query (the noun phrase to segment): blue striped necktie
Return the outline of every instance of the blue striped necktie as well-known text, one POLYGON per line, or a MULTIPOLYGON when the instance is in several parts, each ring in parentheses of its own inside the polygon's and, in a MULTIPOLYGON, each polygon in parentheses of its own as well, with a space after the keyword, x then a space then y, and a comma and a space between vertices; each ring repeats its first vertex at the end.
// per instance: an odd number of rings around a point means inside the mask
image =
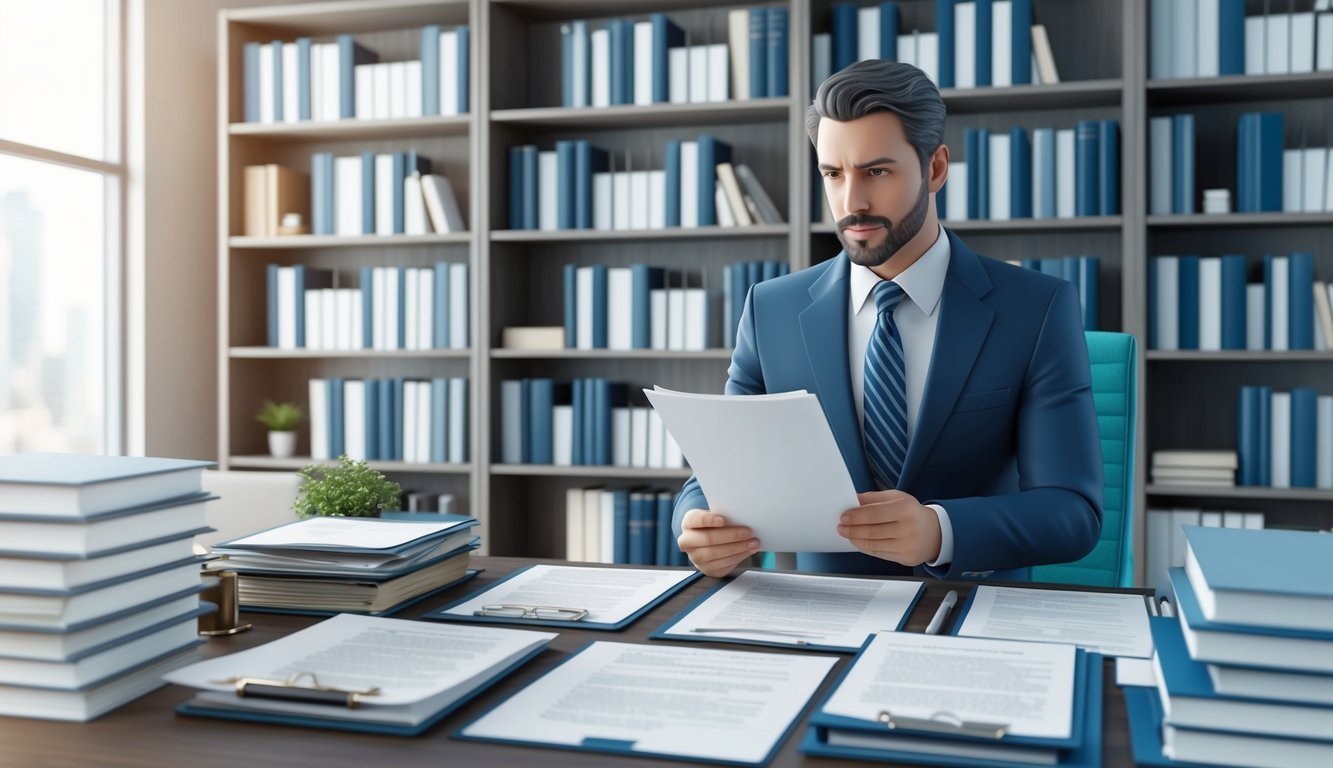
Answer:
POLYGON ((901 336, 893 320, 893 311, 904 298, 904 292, 895 282, 884 280, 873 289, 879 318, 867 350, 864 365, 864 431, 867 453, 873 473, 881 488, 896 489, 907 451, 907 436, 905 363, 901 336))

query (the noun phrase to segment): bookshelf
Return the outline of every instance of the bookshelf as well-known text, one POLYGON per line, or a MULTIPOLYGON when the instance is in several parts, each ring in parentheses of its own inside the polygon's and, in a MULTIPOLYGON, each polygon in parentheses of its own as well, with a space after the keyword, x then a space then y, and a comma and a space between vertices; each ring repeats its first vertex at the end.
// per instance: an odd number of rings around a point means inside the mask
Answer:
MULTIPOLYGON (((222 12, 219 88, 219 453, 223 467, 293 470, 306 462, 262 456, 264 435, 251 416, 265 396, 306 403, 305 382, 312 377, 460 376, 469 378, 468 462, 455 464, 372 463, 410 488, 451 493, 484 524, 485 551, 495 555, 563 556, 565 490, 577 487, 676 489, 689 471, 500 463, 500 381, 528 377, 607 377, 639 387, 657 385, 692 391, 722 391, 730 351, 511 350, 500 348, 501 331, 507 326, 554 326, 563 323, 562 269, 566 264, 620 267, 642 263, 691 270, 719 292, 724 266, 737 261, 781 259, 795 271, 832 257, 840 250, 831 225, 811 220, 818 193, 803 115, 813 89, 809 40, 830 31, 832 0, 744 3, 718 8, 698 0, 385 0, 354 0, 222 12), (586 139, 613 152, 630 152, 661 169, 665 141, 690 139, 707 132, 733 145, 735 160, 751 165, 786 220, 780 225, 653 230, 510 230, 508 222, 508 148, 525 143, 551 150, 557 140, 586 139), (645 18, 664 11, 695 40, 726 41, 726 10, 759 5, 788 9, 788 97, 709 103, 567 108, 560 105, 560 27, 573 19, 645 18), (266 125, 243 123, 241 52, 244 42, 352 33, 387 59, 414 56, 414 33, 426 24, 470 25, 470 113, 461 116, 266 125), (364 264, 426 266, 442 259, 470 265, 471 347, 465 350, 328 352, 264 348, 264 266, 271 263, 351 270, 364 264), (446 235, 242 237, 242 168, 275 161, 308 171, 311 152, 407 151, 424 153, 453 180, 470 232, 446 235)), ((1198 189, 1234 185, 1234 124, 1239 112, 1272 108, 1327 130, 1333 120, 1321 98, 1333 81, 1328 73, 1160 81, 1148 79, 1148 5, 1146 0, 1033 0, 1034 19, 1047 25, 1062 83, 1004 88, 946 89, 946 142, 961 158, 964 128, 1072 127, 1082 119, 1116 119, 1120 127, 1120 215, 1059 219, 945 221, 978 252, 1001 259, 1087 254, 1101 257, 1099 328, 1148 337, 1147 270, 1154 253, 1316 250, 1317 277, 1333 278, 1318 247, 1333 223, 1331 214, 1148 215, 1148 117, 1194 110, 1198 127, 1198 189)), ((1331 525, 1327 493, 1248 488, 1236 494, 1149 484, 1148 462, 1153 449, 1233 447, 1236 389, 1244 382, 1288 387, 1328 380, 1333 353, 1149 352, 1141 342, 1136 549, 1141 579, 1145 556, 1144 514, 1149 504, 1234 504, 1237 509, 1276 509, 1276 520, 1331 525)), ((935 29, 933 0, 901 1, 903 28, 935 29)), ((303 428, 297 451, 309 455, 309 428, 303 428)))

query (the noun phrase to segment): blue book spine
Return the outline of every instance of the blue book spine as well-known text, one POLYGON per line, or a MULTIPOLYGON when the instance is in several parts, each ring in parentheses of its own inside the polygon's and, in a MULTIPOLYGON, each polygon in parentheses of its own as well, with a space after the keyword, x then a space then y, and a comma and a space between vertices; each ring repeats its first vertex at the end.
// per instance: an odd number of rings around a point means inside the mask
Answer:
POLYGON ((301 37, 296 40, 298 72, 297 81, 298 91, 297 100, 299 121, 307 121, 312 119, 311 80, 311 52, 312 40, 308 37, 301 37))
POLYGON ((731 276, 730 292, 732 308, 727 325, 728 339, 726 345, 729 349, 735 346, 735 338, 743 310, 749 287, 746 277, 748 267, 743 263, 735 263, 728 266, 728 271, 731 276))
POLYGON ((244 122, 260 122, 260 114, 259 60, 260 56, 260 43, 254 42, 245 44, 243 50, 244 111, 244 122))
POLYGON ((731 146, 707 134, 703 134, 698 137, 698 174, 698 226, 716 226, 718 222, 715 203, 716 164, 731 161, 731 146))
POLYGON ((982 166, 980 154, 980 145, 981 129, 969 128, 964 128, 965 153, 967 177, 967 213, 966 218, 971 219, 981 218, 980 196, 981 192, 981 174, 982 166))
POLYGON ((1186 255, 1179 257, 1178 277, 1179 285, 1178 315, 1179 331, 1179 349, 1184 350, 1199 350, 1199 256, 1186 255))
POLYGON ((327 230, 324 234, 333 235, 335 232, 336 191, 335 168, 335 159, 331 153, 324 153, 321 158, 324 167, 321 179, 321 184, 324 189, 322 197, 322 202, 327 230))
POLYGON ((564 265, 563 272, 563 283, 564 310, 563 315, 564 325, 565 347, 572 349, 577 347, 577 323, 578 307, 577 284, 577 265, 564 265))
POLYGON ((985 219, 990 219, 989 205, 990 171, 991 162, 989 157, 990 141, 990 131, 986 129, 979 129, 977 134, 978 182, 977 192, 978 210, 978 218, 985 219))
POLYGON ((894 61, 898 60, 897 46, 899 31, 899 9, 896 2, 884 2, 879 5, 880 15, 879 46, 880 59, 894 61))
POLYGON ((405 223, 405 182, 410 172, 406 153, 399 152, 392 154, 392 165, 393 189, 389 192, 392 196, 393 219, 392 230, 394 234, 402 234, 406 232, 405 223))
POLYGON ((305 305, 304 296, 307 285, 307 268, 303 265, 296 265, 290 268, 294 271, 294 286, 292 299, 294 303, 295 327, 295 342, 297 348, 305 348, 305 305))
POLYGON ((1244 36, 1245 0, 1219 0, 1219 67, 1218 71, 1220 76, 1244 74, 1244 36))
POLYGON ((767 97, 786 97, 789 93, 789 21, 787 8, 777 7, 768 10, 767 59, 767 97))
POLYGON ((1032 55, 1031 38, 1032 16, 1032 0, 1011 0, 1011 80, 1013 85, 1024 85, 1031 84, 1031 67, 1032 55))
POLYGON ((1076 135, 1076 162, 1075 177, 1076 197, 1075 212, 1076 216, 1098 216, 1100 183, 1098 177, 1099 165, 1099 121, 1081 121, 1077 124, 1076 135))
POLYGON ((629 564, 629 491, 624 489, 618 489, 610 492, 613 498, 613 561, 616 563, 629 564))
MULTIPOLYGON (((407 295, 406 282, 407 267, 399 267, 394 270, 396 274, 398 302, 396 322, 398 343, 397 348, 402 349, 406 348, 407 303, 405 299, 407 295)), ((412 318, 414 323, 416 318, 412 318)))
POLYGON ((1253 112, 1240 115, 1237 131, 1237 150, 1236 165, 1237 171, 1236 196, 1236 211, 1241 212, 1254 212, 1258 210, 1258 203, 1256 191, 1255 160, 1257 153, 1254 143, 1256 136, 1256 116, 1253 112))
POLYGON ((938 85, 940 89, 955 87, 955 5, 957 0, 935 0, 936 30, 938 37, 938 85))
POLYGON ((594 418, 593 427, 594 431, 593 444, 595 455, 594 463, 598 465, 610 465, 612 461, 612 442, 611 383, 608 379, 598 378, 594 380, 594 393, 593 397, 594 411, 594 418))
POLYGON ((362 167, 361 171, 362 191, 361 199, 362 209, 362 233, 368 235, 376 234, 376 157, 374 152, 367 151, 362 153, 362 167))
POLYGON ((1291 470, 1290 485, 1295 488, 1312 488, 1316 486, 1317 426, 1317 391, 1312 388, 1293 388, 1291 392, 1291 441, 1290 452, 1291 470))
POLYGON ((665 158, 665 227, 679 227, 681 222, 681 209, 680 205, 681 187, 681 140, 669 140, 666 145, 665 158))
POLYGON ((1283 113, 1258 113, 1258 141, 1257 182, 1260 211, 1281 211, 1283 191, 1283 159, 1284 117, 1283 113))
POLYGON ((608 345, 608 269, 606 265, 593 265, 593 289, 592 303, 593 311, 592 332, 593 336, 592 347, 604 350, 608 345))
POLYGON ((359 289, 361 294, 362 324, 361 334, 362 336, 361 347, 368 349, 373 348, 373 328, 374 310, 373 299, 373 268, 367 266, 359 268, 359 289))
POLYGON ((832 31, 831 35, 832 59, 832 72, 838 72, 856 61, 858 54, 858 7, 856 3, 844 2, 835 4, 832 9, 832 31))
POLYGON ((761 275, 760 282, 766 281, 778 277, 781 263, 775 260, 766 260, 761 263, 761 275))
POLYGON ((326 183, 325 175, 327 172, 323 161, 324 153, 314 153, 311 158, 311 190, 312 212, 312 234, 319 235, 326 235, 331 234, 331 220, 328 216, 325 197, 331 193, 331 184, 326 183))
POLYGON ((1020 126, 1013 126, 1010 131, 1010 206, 1011 218, 1031 218, 1033 214, 1032 209, 1032 162, 1030 141, 1026 129, 1020 126))
POLYGON ((283 85, 284 81, 283 64, 283 43, 279 39, 270 43, 272 48, 274 85, 273 92, 273 108, 274 120, 279 123, 284 122, 285 117, 284 108, 284 90, 283 85))
POLYGON ((1043 218, 1053 218, 1057 216, 1056 193, 1057 178, 1056 167, 1056 137, 1054 129, 1047 128, 1034 130, 1034 152, 1036 156, 1036 174, 1040 175, 1042 192, 1033 215, 1043 218))
POLYGON ((465 26, 456 27, 458 56, 456 70, 457 84, 458 110, 459 114, 465 114, 469 112, 470 96, 469 62, 470 60, 469 27, 465 26))
MULTIPOLYGON (((630 105, 635 104, 635 79, 634 75, 635 61, 635 44, 634 21, 622 19, 612 23, 612 71, 620 71, 619 101, 614 103, 630 105), (621 45, 616 49, 615 36, 617 28, 620 32, 621 45)), ((613 99, 617 95, 613 87, 613 99)))
POLYGON ((1066 260, 1058 257, 1044 257, 1037 260, 1037 268, 1041 273, 1062 279, 1066 279, 1066 275, 1065 270, 1066 260))
POLYGON ((575 227, 582 229, 592 229, 594 216, 593 181, 594 174, 605 172, 609 166, 609 159, 606 150, 592 146, 588 140, 580 140, 575 143, 575 175, 574 179, 575 227))
POLYGON ((1173 195, 1172 212, 1179 214, 1191 214, 1195 212, 1194 204, 1195 198, 1195 128, 1194 117, 1191 113, 1172 116, 1172 191, 1173 195))
POLYGON ((1114 120, 1103 120, 1099 122, 1098 148, 1100 189, 1098 198, 1100 215, 1113 216, 1120 214, 1119 165, 1119 129, 1118 122, 1114 120))
POLYGON ((1077 258, 1078 268, 1078 285, 1084 320, 1084 330, 1097 330, 1099 326, 1098 320, 1099 312, 1099 296, 1100 258, 1095 256, 1082 256, 1077 258))
POLYGON ((767 67, 768 63, 767 37, 768 23, 768 9, 763 7, 749 8, 749 64, 750 70, 749 95, 751 99, 767 97, 768 81, 767 67))
POLYGON ((620 105, 628 103, 623 100, 628 79, 632 86, 632 71, 627 73, 623 66, 623 53, 627 43, 624 27, 619 19, 607 21, 607 29, 609 41, 609 104, 614 105, 620 105))
POLYGON ((1244 486, 1257 486, 1257 388, 1250 386, 1241 386, 1238 398, 1237 422, 1238 484, 1244 486))
POLYGON ((1263 311, 1264 333, 1264 349, 1273 350, 1272 331, 1272 318, 1274 302, 1273 289, 1274 280, 1273 273, 1274 257, 1270 254, 1265 254, 1263 263, 1264 275, 1263 285, 1264 301, 1263 311))
POLYGON ((568 108, 574 106, 574 94, 573 90, 575 46, 573 24, 561 26, 561 80, 562 106, 568 108))
POLYGON ((391 450, 393 455, 392 460, 399 461, 403 460, 404 407, 405 379, 401 377, 393 378, 393 405, 391 450))
POLYGON ((376 432, 377 454, 382 460, 392 460, 392 454, 391 448, 392 438, 393 392, 391 380, 378 380, 378 395, 376 403, 378 414, 376 425, 376 432))
POLYGON ((651 349, 651 291, 663 287, 663 269, 641 264, 631 265, 632 294, 631 299, 632 327, 632 349, 651 349))
POLYGON ((554 380, 548 379, 532 379, 529 393, 528 422, 529 462, 537 464, 553 464, 553 432, 554 380))
POLYGON ((344 393, 343 380, 339 378, 329 378, 328 382, 329 390, 328 402, 329 406, 329 428, 330 456, 334 458, 340 457, 346 452, 344 441, 344 393))
POLYGON ((653 508, 656 519, 655 552, 654 564, 662 566, 670 565, 673 560, 672 555, 675 545, 671 524, 673 515, 672 500, 670 494, 650 494, 647 503, 653 508))
POLYGON ((365 437, 365 454, 368 460, 379 460, 383 458, 379 452, 378 428, 379 408, 379 390, 380 386, 378 380, 368 379, 364 381, 365 437))
POLYGON ((275 348, 279 346, 278 313, 278 264, 269 264, 266 268, 267 284, 266 300, 267 316, 267 346, 275 348))
POLYGON ((567 140, 556 141, 557 171, 557 227, 561 229, 574 229, 576 224, 574 191, 575 167, 575 142, 567 140))
POLYGON ((1147 274, 1148 339, 1148 349, 1159 349, 1158 332, 1158 321, 1156 309, 1157 301, 1157 271, 1158 257, 1149 258, 1147 274))
POLYGON ((511 230, 524 229, 523 210, 524 191, 523 186, 523 158, 522 147, 512 145, 509 149, 508 225, 511 230))
POLYGON ((976 5, 975 22, 976 46, 975 58, 976 64, 975 83, 977 87, 990 86, 992 82, 993 20, 993 11, 992 0, 974 0, 976 5))
POLYGON ((526 145, 521 147, 522 165, 522 182, 521 187, 522 193, 523 229, 537 229, 539 205, 538 200, 538 148, 534 145, 526 145))
POLYGON ((589 463, 586 458, 587 452, 585 448, 585 429, 586 413, 588 409, 584 379, 574 379, 571 383, 572 413, 572 465, 584 465, 589 463))
POLYGON ((628 563, 635 565, 652 565, 652 561, 647 558, 652 554, 652 544, 646 524, 647 504, 645 494, 636 491, 629 494, 628 546, 628 563))
POLYGON ((434 378, 431 382, 430 452, 430 462, 435 463, 445 463, 447 459, 447 439, 446 430, 448 390, 448 378, 434 378))
POLYGON ((432 347, 439 349, 447 348, 449 344, 451 328, 450 323, 449 298, 450 292, 450 264, 446 262, 438 262, 433 268, 433 330, 432 347))
POLYGON ((344 34, 337 37, 339 55, 340 117, 344 119, 355 118, 355 67, 359 64, 373 63, 379 59, 375 54, 356 43, 352 35, 344 34))
POLYGON ((762 281, 763 267, 761 262, 757 261, 751 261, 745 263, 746 269, 746 276, 747 290, 762 281))
POLYGON ((652 28, 652 100, 656 103, 664 103, 669 101, 669 49, 683 46, 685 38, 684 31, 661 12, 651 14, 650 21, 652 28))
POLYGON ((440 94, 440 50, 439 41, 441 30, 440 25, 427 25, 422 28, 420 47, 422 101, 422 115, 441 115, 440 94))
POLYGON ((1313 252, 1294 252, 1289 255, 1288 300, 1288 320, 1289 350, 1314 350, 1315 344, 1313 291, 1314 287, 1314 273, 1313 252))
POLYGON ((1271 439, 1272 386, 1261 386, 1257 387, 1258 421, 1257 437, 1258 441, 1258 485, 1263 486, 1271 486, 1272 482, 1271 465, 1271 439))
POLYGON ((532 421, 531 416, 531 406, 532 402, 531 389, 532 380, 525 378, 516 382, 518 386, 517 403, 518 408, 517 419, 517 428, 519 435, 517 450, 519 462, 525 464, 532 463, 531 449, 532 445, 530 429, 532 421))
POLYGON ((1246 258, 1242 255, 1223 255, 1221 259, 1221 275, 1222 281, 1221 314, 1222 325, 1221 342, 1222 349, 1233 350, 1244 350, 1246 346, 1247 301, 1246 286, 1246 258))

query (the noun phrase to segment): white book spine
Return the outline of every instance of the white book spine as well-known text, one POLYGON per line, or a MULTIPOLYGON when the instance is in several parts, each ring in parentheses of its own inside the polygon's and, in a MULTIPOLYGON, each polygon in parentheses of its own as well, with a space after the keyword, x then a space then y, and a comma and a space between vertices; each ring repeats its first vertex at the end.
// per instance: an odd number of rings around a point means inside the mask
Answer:
POLYGON ((470 299, 469 268, 466 262, 449 264, 449 293, 446 310, 450 312, 448 347, 454 349, 467 349, 470 345, 470 299))
POLYGON ((1271 281, 1269 292, 1272 304, 1268 307, 1271 332, 1271 341, 1270 350, 1285 351, 1289 349, 1288 325, 1289 299, 1289 262, 1286 256, 1272 258, 1271 281))
POLYGON ((684 289, 684 349, 691 351, 704 351, 707 347, 708 317, 707 298, 706 291, 701 288, 684 289))
POLYGON ((552 416, 553 464, 559 466, 572 466, 573 416, 573 410, 571 405, 557 405, 553 407, 552 416))
POLYGON ((659 351, 667 349, 668 303, 666 289, 652 289, 650 293, 651 321, 651 348, 659 351))
POLYGON ((616 530, 615 509, 616 494, 608 490, 601 493, 600 527, 600 554, 599 561, 603 563, 614 563, 615 535, 616 530))
POLYGON ((904 34, 897 37, 897 60, 902 63, 908 64, 912 66, 917 66, 916 62, 917 54, 916 47, 917 37, 912 34, 904 34))
POLYGON ((363 64, 354 66, 355 94, 354 117, 363 120, 372 118, 374 107, 374 77, 376 64, 363 64))
POLYGON ((1157 326, 1157 341, 1156 348, 1160 350, 1179 350, 1179 291, 1178 282, 1179 260, 1174 256, 1160 256, 1153 261, 1156 272, 1156 295, 1151 299, 1155 302, 1157 326))
POLYGON ((617 407, 612 410, 612 429, 613 465, 621 467, 631 467, 631 416, 629 407, 617 407))
POLYGON ((992 62, 992 87, 1012 86, 1012 71, 1015 64, 1012 60, 1012 0, 996 0, 992 5, 992 62))
POLYGON ((639 105, 649 105, 653 103, 652 96, 653 65, 652 60, 652 23, 648 21, 634 23, 634 104, 639 105))
POLYGON ((612 194, 612 174, 608 172, 598 172, 593 175, 593 228, 599 230, 611 230, 613 225, 612 212, 613 201, 612 194))
POLYGON ((602 29, 590 32, 591 62, 591 99, 593 107, 605 107, 610 105, 610 30, 602 29))
POLYGON ((812 36, 811 57, 812 55, 811 84, 812 92, 816 91, 818 87, 831 73, 831 33, 820 33, 812 36))
POLYGON ((1170 510, 1149 509, 1147 519, 1147 571, 1148 587, 1159 590, 1166 586, 1168 572, 1170 565, 1171 535, 1171 514, 1170 510))
POLYGON ((320 320, 320 326, 321 348, 328 350, 339 350, 339 328, 338 320, 337 291, 331 288, 319 289, 320 305, 318 313, 320 320))
POLYGON ((1060 218, 1073 218, 1075 213, 1075 132, 1071 129, 1063 129, 1056 132, 1057 216, 1060 218))
POLYGON ((416 321, 420 311, 419 271, 414 268, 405 268, 404 309, 404 329, 405 333, 404 348, 408 350, 417 350, 421 349, 419 337, 420 324, 416 321))
POLYGON ((409 235, 423 235, 428 234, 428 226, 420 175, 414 173, 405 177, 404 184, 404 213, 405 233, 409 235))
POLYGON ((1264 327, 1267 310, 1265 304, 1265 289, 1263 283, 1255 283, 1246 285, 1246 349, 1250 351, 1261 351, 1265 349, 1264 327))
POLYGON ((694 228, 699 226, 698 209, 699 204, 698 195, 698 145, 696 141, 681 141, 681 186, 680 193, 681 227, 686 228, 694 228))
POLYGON ((336 289, 337 309, 337 344, 335 348, 339 350, 351 350, 360 345, 354 343, 354 339, 359 338, 360 326, 352 326, 355 319, 355 308, 359 302, 359 292, 353 289, 336 289))
POLYGON ((706 46, 707 88, 707 101, 712 102, 724 102, 728 100, 730 94, 729 85, 729 65, 728 46, 724 44, 713 44, 706 46))
POLYGON ((1317 15, 1316 24, 1316 70, 1321 71, 1333 71, 1333 13, 1323 12, 1317 15))
POLYGON ((915 65, 922 70, 929 80, 938 86, 939 78, 939 37, 937 33, 916 33, 916 56, 915 65))
POLYGON ((632 277, 630 267, 616 267, 607 270, 607 328, 608 348, 615 350, 632 350, 632 277))
POLYGON ((585 537, 584 546, 584 556, 586 562, 599 562, 601 558, 601 508, 603 491, 599 489, 585 489, 584 524, 585 537))
POLYGON ((310 453, 313 460, 326 460, 330 458, 328 434, 328 400, 327 383, 325 379, 313 378, 308 381, 308 393, 309 411, 308 416, 310 427, 310 453))
POLYGON ((344 380, 343 409, 344 431, 344 452, 352 460, 366 460, 366 421, 364 380, 344 380))
POLYGON ((1181 567, 1185 565, 1186 541, 1182 528, 1186 526, 1200 526, 1201 519, 1200 510, 1194 509, 1176 509, 1171 511, 1171 534, 1170 567, 1181 567))
POLYGON ((577 349, 586 350, 593 348, 594 267, 578 267, 576 271, 576 322, 575 345, 577 349))
POLYGON ((260 123, 272 123, 276 121, 275 104, 276 67, 273 46, 265 42, 259 46, 259 107, 260 123))
POLYGON ((990 220, 1009 220, 1011 208, 1010 203, 1010 158, 1011 137, 1007 134, 992 133, 989 138, 990 167, 989 172, 989 204, 990 220))
POLYGON ((385 284, 385 300, 383 304, 382 320, 385 333, 385 348, 392 350, 403 348, 399 332, 399 308, 401 299, 400 280, 400 273, 401 267, 385 267, 384 272, 385 284))
POLYGON ((421 62, 417 60, 404 62, 405 76, 405 116, 409 118, 422 117, 422 75, 421 62))
POLYGON ((1195 71, 1198 77, 1216 77, 1219 73, 1220 13, 1218 0, 1197 0, 1197 43, 1195 71))
POLYGON ((583 523, 584 490, 579 488, 571 488, 566 490, 566 503, 565 518, 566 522, 565 559, 569 561, 577 562, 584 560, 583 547, 584 536, 583 523))
POLYGON ((391 115, 391 102, 392 92, 390 72, 391 65, 387 63, 373 64, 373 94, 372 115, 373 119, 389 119, 391 115))
POLYGON ((1265 16, 1247 16, 1244 23, 1245 69, 1245 75, 1265 75, 1267 62, 1266 44, 1267 38, 1265 16))
POLYGON ((1244 527, 1244 513, 1237 511, 1223 511, 1223 527, 1228 528, 1239 529, 1244 527))
POLYGON ((630 458, 631 466, 638 468, 648 468, 648 440, 649 420, 654 414, 651 408, 641 407, 632 407, 631 412, 630 437, 630 458))
POLYGON ((428 350, 434 348, 435 342, 433 337, 434 325, 434 275, 431 269, 423 268, 417 270, 418 274, 418 311, 415 317, 418 328, 417 334, 418 350, 428 350))
POLYGON ((1311 12, 1290 13, 1290 55, 1289 72, 1294 73, 1309 73, 1314 71, 1315 59, 1315 14, 1311 12))
POLYGON ((681 351, 685 350, 686 317, 685 312, 685 288, 674 288, 668 290, 668 330, 667 349, 675 351, 681 351))
POLYGON ((393 188, 393 168, 394 156, 390 154, 377 154, 375 160, 375 234, 380 235, 392 235, 394 223, 393 188))
POLYGON ((1197 76, 1197 29, 1195 0, 1172 3, 1173 61, 1172 68, 1174 77, 1183 78, 1192 78, 1197 76))
POLYGON ((647 228, 652 229, 662 229, 666 227, 665 220, 666 179, 665 171, 659 170, 647 171, 648 181, 647 197, 648 213, 647 228))
POLYGON ((959 221, 968 219, 967 212, 968 177, 966 162, 951 162, 946 188, 946 201, 948 220, 959 221))
POLYGON ((629 173, 630 189, 629 201, 630 215, 629 228, 636 230, 647 229, 649 220, 649 182, 648 171, 636 170, 629 173))
POLYGON ((689 103, 690 85, 689 48, 682 47, 668 49, 668 63, 669 73, 668 82, 669 102, 675 104, 689 103))
POLYGON ((320 45, 322 64, 322 97, 323 119, 329 121, 336 121, 341 119, 340 57, 338 43, 326 43, 320 45))
POLYGON ((540 151, 538 155, 538 221, 539 229, 549 231, 558 229, 558 166, 557 153, 553 151, 540 151))
POLYGON ((324 119, 323 92, 323 44, 312 44, 310 54, 310 90, 311 108, 310 113, 312 121, 319 121, 324 119))
POLYGON ((1266 56, 1265 67, 1265 74, 1287 74, 1290 70, 1290 42, 1291 20, 1290 15, 1273 13, 1265 17, 1266 56))
POLYGON ((317 350, 325 348, 321 334, 322 326, 321 308, 322 304, 321 293, 317 290, 308 290, 303 292, 302 299, 305 305, 305 345, 307 349, 317 350))
POLYGON ((342 236, 354 236, 362 234, 362 181, 361 177, 362 161, 359 156, 335 157, 335 234, 342 236))
POLYGON ((448 405, 449 411, 448 421, 449 429, 447 437, 447 455, 450 463, 464 463, 468 460, 467 443, 469 431, 468 416, 470 412, 468 400, 468 379, 459 377, 449 379, 448 405))
POLYGON ((396 119, 406 117, 406 98, 407 82, 406 69, 403 62, 393 62, 388 64, 389 76, 389 118, 396 119))
POLYGON ((402 460, 406 463, 415 463, 419 460, 416 455, 417 443, 417 429, 422 420, 422 415, 417 413, 418 400, 416 394, 417 381, 405 381, 403 387, 403 403, 402 410, 403 414, 402 435, 402 460))
POLYGON ((299 121, 299 76, 298 47, 295 42, 283 44, 282 51, 283 123, 295 123, 299 121))
POLYGON ((858 8, 857 17, 857 61, 880 59, 880 8, 876 6, 858 8))
POLYGON ((632 205, 631 200, 631 175, 629 171, 617 171, 612 174, 612 222, 614 230, 627 230, 631 228, 632 205))
POLYGON ((364 348, 363 301, 363 295, 360 288, 347 290, 351 297, 350 328, 350 344, 349 349, 359 349, 364 348))
POLYGON ((440 115, 447 116, 459 114, 459 94, 457 86, 458 36, 457 29, 440 32, 439 39, 439 70, 438 74, 440 115))
POLYGON ((1319 395, 1317 402, 1317 424, 1316 429, 1317 439, 1316 462, 1316 487, 1324 489, 1333 489, 1333 395, 1319 395))
POLYGON ((1205 351, 1221 351, 1221 300, 1222 296, 1221 263, 1220 257, 1206 257, 1199 260, 1199 349, 1205 351))
POLYGON ((1303 211, 1309 213, 1325 211, 1326 206, 1325 193, 1327 185, 1327 180, 1326 176, 1328 164, 1329 149, 1324 147, 1303 149, 1303 167, 1302 174, 1303 178, 1302 207, 1303 211))
POLYGON ((1261 512, 1244 512, 1244 529, 1261 529, 1265 528, 1265 513, 1261 512))
POLYGON ((647 459, 648 467, 655 469, 665 468, 665 460, 664 456, 666 431, 664 425, 655 409, 650 415, 648 422, 648 437, 647 446, 648 450, 647 459))
POLYGON ((297 349, 296 309, 297 291, 295 268, 291 267, 279 267, 277 271, 278 327, 278 347, 282 349, 297 349))
POLYGON ((418 382, 416 393, 417 399, 417 411, 420 421, 416 434, 416 453, 417 461, 421 463, 431 463, 431 442, 432 426, 436 421, 441 420, 441 414, 434 413, 431 407, 431 381, 418 382))
POLYGON ((1302 195, 1304 188, 1304 181, 1302 177, 1304 166, 1304 158, 1302 149, 1283 149, 1283 212, 1292 213, 1300 213, 1303 209, 1302 195))
POLYGON ((955 21, 955 42, 954 46, 955 56, 955 87, 960 89, 976 87, 976 5, 972 2, 962 2, 954 5, 955 21))
POLYGON ((1291 488, 1291 394, 1287 392, 1273 392, 1271 400, 1271 433, 1270 456, 1271 485, 1275 488, 1291 488))
MULTIPOLYGON (((1173 167, 1172 120, 1170 116, 1150 118, 1150 153, 1153 169, 1169 169, 1173 167)), ((1173 206, 1172 193, 1173 177, 1169 171, 1151 173, 1150 182, 1150 213, 1156 215, 1164 215, 1172 213, 1173 206)))
POLYGON ((685 462, 683 454, 676 440, 671 436, 670 432, 664 429, 664 440, 663 457, 666 468, 673 469, 679 469, 684 468, 685 462))
POLYGON ((751 100, 750 81, 749 9, 741 8, 727 11, 728 43, 731 52, 730 61, 731 88, 737 101, 751 100))
POLYGON ((719 227, 728 228, 737 226, 737 220, 734 214, 730 201, 723 188, 720 181, 715 187, 714 200, 715 209, 719 227))

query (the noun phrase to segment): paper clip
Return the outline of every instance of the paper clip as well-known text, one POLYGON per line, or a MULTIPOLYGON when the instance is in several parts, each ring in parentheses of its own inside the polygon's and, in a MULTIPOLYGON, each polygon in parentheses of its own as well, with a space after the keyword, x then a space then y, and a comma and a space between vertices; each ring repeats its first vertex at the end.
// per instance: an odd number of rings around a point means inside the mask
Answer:
POLYGON ((237 697, 267 698, 312 703, 341 705, 351 709, 359 708, 362 698, 380 695, 381 689, 377 687, 363 690, 344 689, 321 685, 314 673, 302 672, 283 680, 277 680, 248 677, 232 677, 216 682, 234 685, 237 697), (303 686, 298 684, 307 677, 311 685, 303 686))

